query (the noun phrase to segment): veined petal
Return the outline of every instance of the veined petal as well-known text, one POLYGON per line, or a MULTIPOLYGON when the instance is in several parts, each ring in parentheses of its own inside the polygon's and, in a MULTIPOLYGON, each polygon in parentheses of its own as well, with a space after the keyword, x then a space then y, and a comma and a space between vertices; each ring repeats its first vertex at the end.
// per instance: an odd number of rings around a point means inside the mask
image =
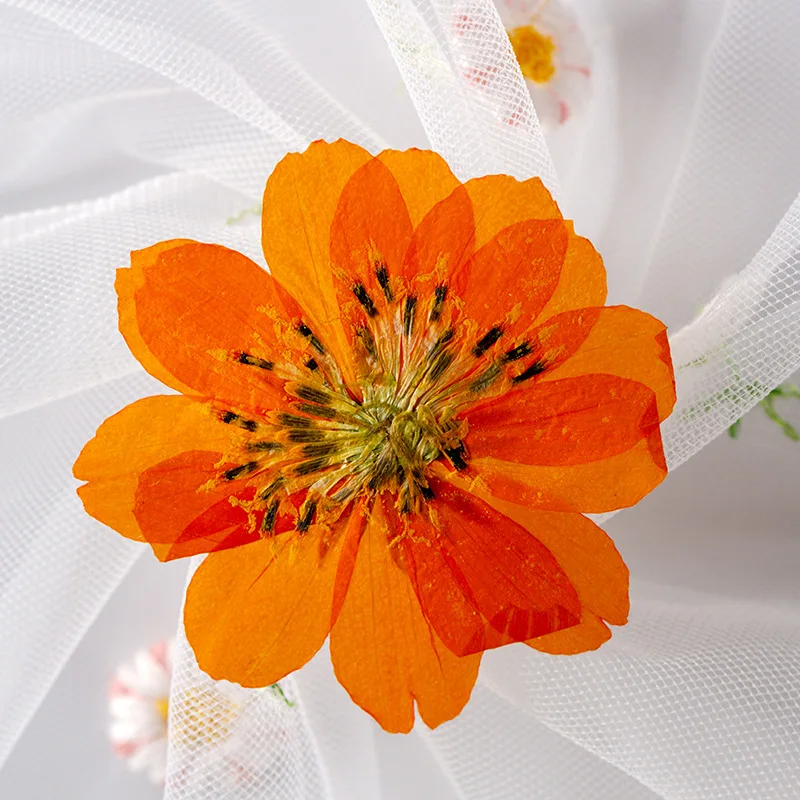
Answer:
POLYGON ((405 554, 404 566, 412 579, 424 613, 443 642, 457 655, 466 655, 570 627, 579 621, 581 613, 580 601, 568 577, 535 533, 502 514, 470 492, 434 477, 428 482, 435 499, 430 501, 431 521, 413 515, 393 523, 398 530, 398 545, 405 554))
POLYGON ((650 439, 641 440, 627 451, 600 461, 555 467, 523 464, 490 457, 470 460, 470 468, 478 481, 497 497, 528 505, 532 508, 583 513, 602 513, 633 506, 663 481, 667 473, 665 466, 654 459, 653 452, 661 449, 660 436, 654 433, 650 439))
POLYGON ((539 178, 532 178, 521 182, 507 175, 491 175, 470 180, 464 184, 473 204, 475 219, 475 247, 477 251, 503 230, 517 223, 532 220, 563 220, 562 216, 554 200, 539 178))
POLYGON ((553 381, 565 378, 603 373, 637 381, 650 388, 655 394, 658 406, 658 417, 661 422, 671 413, 676 399, 674 375, 665 325, 647 313, 624 306, 611 306, 604 309, 579 349, 568 359, 557 367, 541 376, 542 381, 553 381))
POLYGON ((437 286, 448 287, 451 277, 468 259, 474 250, 474 220, 472 204, 467 191, 463 186, 458 186, 452 193, 432 207, 416 228, 405 258, 404 271, 409 287, 409 293, 421 300, 423 312, 429 316, 431 308, 427 303, 437 286))
POLYGON ((629 609, 629 571, 610 537, 592 521, 580 514, 535 510, 525 505, 508 502, 488 493, 486 487, 470 483, 462 476, 437 470, 445 480, 452 485, 474 492, 495 510, 531 531, 556 559, 574 586, 582 606, 581 624, 526 641, 534 648, 553 653, 581 652, 598 647, 611 636, 602 619, 614 625, 624 625, 627 621, 629 609))
POLYGON ((341 556, 348 551, 348 539, 360 536, 364 518, 356 512, 332 527, 313 525, 305 534, 289 533, 274 540, 267 540, 208 556, 195 573, 187 591, 184 619, 187 638, 202 669, 215 679, 226 679, 248 687, 261 687, 271 685, 305 664, 322 646, 333 622, 334 596, 338 582, 349 583, 350 572, 341 556))
POLYGON ((210 397, 245 409, 271 410, 283 396, 282 383, 272 369, 288 345, 287 326, 300 309, 265 270, 241 254, 220 246, 176 239, 131 253, 131 269, 118 269, 116 286, 119 298, 120 329, 134 355, 152 375, 180 392, 210 397))
MULTIPOLYGON (((259 540, 261 527, 268 505, 256 501, 257 486, 246 481, 227 482, 222 476, 223 471, 240 466, 219 454, 201 451, 187 451, 155 465, 144 471, 140 477, 136 492, 134 514, 144 537, 152 546, 157 557, 164 561, 232 548, 259 540)), ((293 528, 297 517, 297 506, 286 500, 269 532, 271 536, 293 528)))
POLYGON ((466 442, 472 456, 477 459, 493 458, 512 462, 555 467, 600 461, 627 451, 641 440, 653 441, 653 459, 666 470, 660 443, 658 416, 653 392, 646 386, 636 381, 603 374, 536 383, 524 391, 511 392, 465 413, 470 428, 466 442))
MULTIPOLYGON (((353 325, 366 317, 373 317, 392 303, 402 292, 401 278, 404 258, 412 237, 413 228, 405 202, 397 182, 388 167, 377 157, 367 162, 352 175, 342 191, 331 226, 330 237, 330 255, 340 307, 346 320, 353 325)), ((352 327, 348 326, 348 334, 352 337, 352 327)))
POLYGON ((615 625, 624 625, 627 621, 629 609, 629 571, 613 541, 596 523, 581 514, 534 510, 526 506, 483 495, 486 502, 498 511, 533 533, 552 554, 563 569, 576 590, 584 612, 588 611, 615 625))
POLYGON ((412 148, 404 151, 392 150, 384 150, 376 157, 389 168, 400 189, 414 228, 418 226, 426 215, 439 203, 450 195, 460 184, 443 158, 435 152, 412 148))
POLYGON ((477 324, 476 334, 479 340, 490 331, 497 331, 496 341, 515 343, 515 337, 527 330, 551 297, 557 285, 568 242, 567 229, 562 220, 526 220, 502 230, 470 259, 461 271, 453 276, 453 283, 462 302, 464 316, 477 324))
POLYGON ((341 139, 331 144, 320 141, 312 143, 305 152, 288 154, 276 167, 267 182, 263 202, 262 225, 262 246, 271 273, 298 301, 302 307, 308 324, 333 355, 342 370, 349 385, 356 386, 356 372, 351 357, 348 337, 342 322, 331 259, 331 228, 342 191, 355 172, 373 158, 368 151, 341 139))
POLYGON ((539 314, 535 324, 540 325, 555 315, 574 310, 605 305, 607 293, 607 283, 606 272, 602 258, 589 240, 575 234, 573 222, 565 220, 569 237, 568 245, 561 269, 558 285, 546 305, 539 314))
POLYGON ((155 465, 188 451, 202 451, 217 460, 230 448, 233 432, 220 421, 208 404, 183 396, 156 396, 138 400, 105 421, 83 449, 73 468, 74 477, 86 483, 77 490, 87 513, 127 537, 139 541, 147 540, 134 514, 137 487, 142 473, 155 465))
POLYGON ((384 729, 391 732, 408 732, 413 725, 415 700, 421 717, 432 728, 456 716, 466 703, 477 678, 480 654, 459 658, 446 648, 424 616, 408 576, 404 572, 390 543, 392 531, 379 501, 361 539, 351 580, 340 613, 331 633, 331 655, 337 677, 356 703, 373 716, 384 729))
POLYGON ((573 655, 598 649, 603 644, 611 638, 611 631, 601 619, 588 610, 584 610, 583 618, 579 624, 568 629, 550 634, 534 639, 528 640, 525 644, 536 650, 553 655, 573 655))

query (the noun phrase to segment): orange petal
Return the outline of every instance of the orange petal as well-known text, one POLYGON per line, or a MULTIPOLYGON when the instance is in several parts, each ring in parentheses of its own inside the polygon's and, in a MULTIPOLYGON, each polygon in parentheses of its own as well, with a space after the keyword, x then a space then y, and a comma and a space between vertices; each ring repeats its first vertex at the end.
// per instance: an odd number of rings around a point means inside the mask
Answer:
POLYGON ((471 456, 477 459, 494 458, 498 460, 553 467, 601 461, 629 450, 642 440, 651 441, 653 460, 666 471, 659 433, 659 424, 653 392, 641 383, 609 375, 599 374, 533 384, 529 389, 506 394, 466 413, 469 431, 466 441, 471 456))
POLYGON ((355 371, 351 361, 349 344, 342 322, 331 262, 331 227, 342 191, 353 174, 373 157, 365 150, 342 139, 330 144, 319 141, 312 143, 305 152, 288 154, 276 167, 267 182, 263 202, 262 227, 262 246, 271 273, 298 300, 306 315, 307 322, 337 360, 349 385, 355 386, 355 371))
MULTIPOLYGON (((543 373, 554 370, 572 356, 583 344, 603 311, 603 307, 593 307, 566 311, 549 318, 529 331, 512 332, 512 337, 504 337, 503 349, 505 353, 500 362, 507 376, 512 382, 511 391, 525 391, 539 382, 543 373)), ((503 391, 502 385, 497 389, 503 391)))
POLYGON ((457 655, 465 655, 569 627, 580 620, 581 606, 574 588, 554 557, 534 533, 495 510, 468 491, 435 478, 429 482, 435 498, 428 504, 433 522, 414 515, 397 521, 395 526, 402 531, 398 541, 407 557, 407 566, 425 614, 444 643, 457 655))
POLYGON ((289 317, 300 310, 269 274, 243 255, 220 246, 176 240, 131 253, 131 268, 118 270, 117 287, 119 298, 120 328, 133 353, 150 373, 177 390, 213 398, 243 408, 263 410, 272 408, 283 396, 282 383, 268 366, 281 356, 287 344, 282 340, 289 317), (248 356, 253 363, 241 363, 248 356))
POLYGON ((665 325, 647 313, 624 306, 611 306, 604 309, 580 348, 567 361, 551 371, 546 371, 540 379, 546 381, 592 374, 605 373, 637 381, 649 387, 656 394, 659 420, 665 419, 671 412, 676 400, 674 375, 665 325))
POLYGON ((472 256, 463 269, 458 271, 452 278, 454 290, 464 303, 464 315, 478 324, 476 334, 481 337, 491 329, 500 329, 503 343, 530 329, 531 324, 551 298, 559 282, 560 273, 568 242, 568 231, 561 219, 540 220, 532 219, 516 223, 502 230, 472 256))
POLYGON ((331 633, 331 656, 337 678, 357 704, 373 716, 384 729, 390 732, 408 732, 414 724, 414 700, 423 720, 431 729, 456 716, 467 702, 478 674, 480 655, 458 658, 444 646, 424 616, 408 577, 403 571, 389 543, 388 523, 380 504, 376 504, 373 516, 360 543, 350 584, 340 613, 331 633))
POLYGON ((536 324, 541 324, 550 317, 567 311, 605 305, 607 293, 606 271, 601 257, 589 240, 574 234, 573 222, 565 221, 569 234, 569 240, 565 257, 561 269, 558 286, 537 319, 536 324))
POLYGON ((365 315, 374 316, 389 305, 401 292, 401 278, 404 258, 412 237, 413 229, 401 191, 391 172, 378 158, 370 160, 354 173, 342 191, 331 226, 330 237, 330 256, 333 267, 340 308, 348 322, 362 321, 365 315))
POLYGON ((413 148, 405 151, 384 150, 377 157, 392 173, 402 193, 413 227, 417 227, 434 206, 449 196, 460 184, 443 158, 435 152, 413 148))
MULTIPOLYGON (((221 479, 222 472, 241 463, 227 462, 219 452, 189 451, 150 467, 141 474, 136 492, 134 514, 144 537, 152 546, 157 557, 164 561, 232 548, 258 540, 262 523, 267 509, 267 503, 253 503, 258 488, 244 479, 230 482, 221 479)), ((286 500, 269 532, 274 535, 293 528, 297 517, 297 506, 286 500)), ((262 472, 261 481, 266 481, 262 472)))
POLYGON ((83 449, 73 468, 75 478, 87 482, 77 490, 88 514, 129 538, 140 541, 147 541, 134 515, 136 491, 141 474, 151 467, 185 451, 194 450, 208 450, 218 461, 220 454, 231 446, 232 429, 219 421, 207 404, 179 396, 157 396, 142 399, 128 406, 105 421, 83 449))
POLYGON ((410 285, 409 293, 420 299, 421 307, 427 315, 431 308, 426 304, 436 286, 447 286, 450 274, 463 265, 474 249, 474 222, 472 205, 468 194, 464 187, 458 186, 452 193, 433 207, 416 228, 405 258, 404 272, 410 285))
POLYGON ((602 513, 633 506, 663 481, 667 473, 666 468, 653 459, 654 442, 642 440, 629 450, 601 461, 559 467, 521 464, 490 457, 470 460, 469 466, 477 481, 498 497, 528 505, 532 508, 587 513, 602 513))
POLYGON ((480 249, 504 229, 517 223, 529 220, 561 220, 562 216, 554 200, 539 178, 532 178, 521 182, 507 175, 492 175, 469 180, 465 185, 473 205, 475 217, 475 249, 480 249))
POLYGON ((584 615, 579 625, 535 639, 528 640, 526 644, 536 650, 554 655, 574 655, 585 652, 595 650, 611 638, 611 632, 604 622, 589 611, 584 611, 584 615))
POLYGON ((629 571, 611 538, 593 521, 579 514, 534 510, 517 503, 506 502, 494 497, 485 497, 486 502, 498 511, 534 533, 545 547, 551 552, 565 572, 575 588, 584 610, 588 610, 614 625, 622 625, 627 622, 629 607, 629 571))
MULTIPOLYGON (((591 520, 579 514, 535 510, 523 505, 502 500, 488 493, 485 488, 473 484, 470 488, 492 508, 528 530, 534 531, 537 538, 556 559, 577 591, 583 609, 582 624, 597 631, 597 625, 591 626, 587 616, 593 614, 615 625, 626 624, 629 610, 629 571, 611 538, 591 520)), ((544 641, 573 641, 567 634, 575 630, 575 642, 582 637, 576 626, 535 640, 544 641)), ((436 473, 442 475, 447 482, 462 489, 469 488, 469 482, 464 476, 456 473, 447 474, 439 468, 436 473)))
POLYGON ((331 529, 314 524, 306 534, 289 533, 274 540, 267 540, 208 556, 195 573, 188 589, 184 611, 185 630, 200 667, 213 678, 229 680, 247 687, 262 687, 274 683, 305 664, 321 647, 331 628, 333 613, 333 599, 337 581, 350 579, 340 568, 340 558, 347 539, 359 533, 362 522, 361 514, 354 514, 331 529))

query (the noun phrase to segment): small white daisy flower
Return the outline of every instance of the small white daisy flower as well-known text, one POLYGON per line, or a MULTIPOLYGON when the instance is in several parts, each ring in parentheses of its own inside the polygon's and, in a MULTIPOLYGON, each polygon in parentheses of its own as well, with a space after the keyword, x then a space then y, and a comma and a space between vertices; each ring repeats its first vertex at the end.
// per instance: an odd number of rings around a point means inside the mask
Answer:
POLYGON ((110 737, 116 753, 124 758, 132 771, 145 773, 154 784, 163 783, 166 774, 168 717, 170 687, 173 664, 173 641, 162 641, 145 650, 136 653, 132 662, 121 666, 117 671, 109 692, 109 707, 111 716, 110 737))
POLYGON ((538 116, 543 126, 563 124, 586 106, 591 95, 591 53, 576 14, 564 0, 495 0, 497 7, 529 89, 538 116))

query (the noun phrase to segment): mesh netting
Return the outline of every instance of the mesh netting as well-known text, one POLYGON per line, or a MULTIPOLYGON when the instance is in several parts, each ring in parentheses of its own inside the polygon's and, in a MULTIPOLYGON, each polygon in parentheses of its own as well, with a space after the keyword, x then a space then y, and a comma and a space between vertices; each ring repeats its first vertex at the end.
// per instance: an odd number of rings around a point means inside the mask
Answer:
MULTIPOLYGON (((4 476, 0 621, 0 760, 5 756, 72 649, 139 551, 83 515, 69 476, 72 460, 102 419, 133 398, 161 390, 139 370, 117 332, 112 271, 127 262, 129 250, 166 238, 189 236, 230 245, 260 261, 257 216, 229 225, 224 220, 258 201, 265 177, 283 154, 317 137, 345 137, 377 150, 382 143, 296 66, 270 34, 279 15, 291 15, 291 4, 202 0, 0 0, 2 176, 14 207, 28 207, 45 181, 70 198, 105 197, 0 219, 0 251, 6 313, 0 321, 0 428, 4 476)), ((460 718, 432 733, 420 728, 406 739, 388 737, 344 695, 323 652, 275 693, 216 684, 199 671, 182 635, 176 653, 167 797, 173 800, 320 798, 358 800, 406 798, 388 776, 402 763, 409 781, 419 772, 419 796, 468 800, 563 797, 712 799, 793 797, 800 782, 800 636, 796 598, 752 597, 732 580, 707 593, 653 580, 634 580, 632 622, 598 652, 560 660, 515 647, 487 655, 474 699, 460 718)), ((670 336, 678 375, 679 405, 663 432, 672 468, 696 453, 800 365, 800 201, 793 204, 800 182, 793 146, 800 132, 797 91, 800 7, 791 0, 642 4, 624 15, 617 3, 583 2, 599 76, 585 129, 561 132, 549 142, 557 155, 580 141, 581 160, 569 164, 563 198, 578 224, 595 229, 616 298, 641 302, 671 322, 687 322, 725 277, 739 273, 690 325, 670 336), (651 46, 669 49, 671 69, 659 75, 634 72, 651 46)), ((349 47, 366 57, 386 40, 433 147, 444 154, 462 179, 490 172, 540 176, 557 192, 563 155, 553 164, 497 13, 486 0, 354 0, 343 5, 356 33, 332 49, 330 59, 349 47)), ((714 558, 691 551, 698 571, 716 569, 714 558)), ((630 560, 633 574, 647 566, 641 553, 630 560)), ((387 71, 385 93, 397 92, 387 71)))

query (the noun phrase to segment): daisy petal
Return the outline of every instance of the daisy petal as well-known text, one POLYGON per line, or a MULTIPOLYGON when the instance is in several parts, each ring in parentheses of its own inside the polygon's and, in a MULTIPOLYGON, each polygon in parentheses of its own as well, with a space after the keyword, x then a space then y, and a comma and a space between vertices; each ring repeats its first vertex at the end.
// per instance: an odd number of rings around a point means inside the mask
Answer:
POLYGON ((575 234, 573 223, 565 220, 569 237, 567 248, 559 277, 559 283, 546 305, 534 323, 540 325, 553 316, 572 310, 603 306, 606 300, 607 292, 606 271, 601 257, 589 240, 575 234))
POLYGON ((480 654, 459 658, 446 648, 424 616, 410 582, 389 545, 388 521, 379 503, 360 542, 351 581, 340 613, 331 633, 331 656, 337 678, 357 704, 373 716, 384 729, 390 732, 408 732, 413 726, 415 700, 421 717, 429 727, 433 728, 457 715, 466 703, 477 678, 480 654))

